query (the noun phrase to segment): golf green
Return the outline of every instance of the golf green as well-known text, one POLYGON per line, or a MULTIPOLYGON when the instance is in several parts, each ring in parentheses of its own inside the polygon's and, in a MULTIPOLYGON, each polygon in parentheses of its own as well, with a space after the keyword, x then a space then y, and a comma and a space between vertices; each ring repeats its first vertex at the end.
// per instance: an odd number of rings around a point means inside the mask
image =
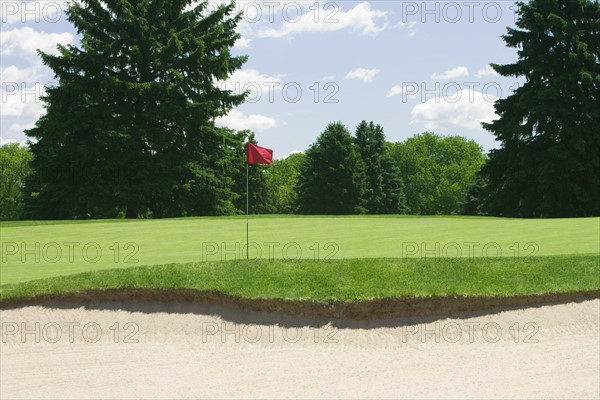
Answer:
MULTIPOLYGON (((519 219, 453 216, 251 216, 249 222, 250 247, 248 256, 252 259, 317 260, 359 258, 483 258, 491 261, 498 258, 524 259, 547 255, 598 254, 600 250, 600 218, 544 219, 519 219)), ((188 218, 145 220, 52 221, 6 222, 1 223, 1 252, 0 285, 90 271, 146 265, 242 259, 246 258, 246 217, 200 217, 188 218)))

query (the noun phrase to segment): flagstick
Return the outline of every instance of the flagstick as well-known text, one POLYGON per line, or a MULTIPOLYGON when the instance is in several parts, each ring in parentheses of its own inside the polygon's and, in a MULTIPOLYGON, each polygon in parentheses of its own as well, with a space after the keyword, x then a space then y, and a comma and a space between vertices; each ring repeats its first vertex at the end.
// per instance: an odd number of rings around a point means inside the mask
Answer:
POLYGON ((246 200, 246 237, 247 241, 246 252, 247 260, 249 257, 248 253, 249 237, 249 224, 248 220, 249 206, 248 207, 249 201, 249 196, 248 171, 248 161, 246 164, 246 187, 247 191, 246 200))

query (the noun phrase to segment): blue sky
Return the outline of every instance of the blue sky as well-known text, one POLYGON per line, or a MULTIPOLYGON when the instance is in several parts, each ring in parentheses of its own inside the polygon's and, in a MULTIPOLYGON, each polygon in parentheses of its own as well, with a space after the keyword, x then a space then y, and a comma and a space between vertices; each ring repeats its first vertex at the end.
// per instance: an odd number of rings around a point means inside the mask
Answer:
MULTIPOLYGON (((238 1, 237 7, 246 12, 238 30, 243 35, 233 50, 235 54, 247 54, 250 60, 221 86, 233 90, 246 88, 252 92, 248 101, 217 122, 223 126, 254 130, 261 145, 274 149, 276 158, 304 150, 315 140, 329 122, 341 120, 352 132, 362 119, 382 124, 388 141, 401 141, 417 133, 431 131, 444 135, 458 135, 476 140, 486 151, 497 146, 492 135, 481 128, 479 122, 494 119, 493 102, 497 97, 507 97, 520 82, 513 78, 501 78, 488 67, 488 63, 510 63, 516 61, 516 50, 506 47, 500 37, 515 20, 515 3, 503 1, 363 1, 238 1)), ((52 72, 41 65, 35 50, 53 51, 57 43, 77 43, 77 33, 66 19, 64 2, 48 1, 2 1, 1 51, 2 111, 0 124, 3 142, 26 141, 22 131, 30 127, 45 110, 39 98, 45 84, 53 81, 52 72)))

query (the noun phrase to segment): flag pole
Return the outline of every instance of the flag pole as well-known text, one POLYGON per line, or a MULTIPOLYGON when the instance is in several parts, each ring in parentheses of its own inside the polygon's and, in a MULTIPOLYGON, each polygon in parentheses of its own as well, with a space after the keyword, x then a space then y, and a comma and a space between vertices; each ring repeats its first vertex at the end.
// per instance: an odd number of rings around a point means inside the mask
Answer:
POLYGON ((248 253, 249 237, 249 224, 248 220, 249 206, 249 191, 248 168, 249 168, 248 164, 248 160, 247 159, 246 166, 246 256, 247 260, 249 257, 248 253))
POLYGON ((273 164, 272 158, 273 152, 271 149, 263 148, 249 142, 246 143, 246 153, 247 157, 246 164, 246 258, 249 259, 249 164, 273 164), (250 148, 252 148, 252 153, 250 152, 250 148))

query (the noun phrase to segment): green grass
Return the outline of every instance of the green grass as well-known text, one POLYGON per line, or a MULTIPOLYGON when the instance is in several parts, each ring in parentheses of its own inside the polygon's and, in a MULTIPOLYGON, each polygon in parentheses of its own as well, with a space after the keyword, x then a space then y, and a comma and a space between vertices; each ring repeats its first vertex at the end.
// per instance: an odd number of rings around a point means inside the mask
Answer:
MULTIPOLYGON (((407 216, 343 216, 339 217, 273 216, 256 216, 250 218, 250 241, 258 243, 264 259, 298 258, 296 250, 300 248, 302 260, 386 258, 454 257, 460 252, 463 258, 503 258, 519 261, 541 256, 562 255, 597 255, 600 250, 600 218, 554 219, 520 219, 448 216, 429 217, 407 216), (270 255, 269 246, 275 250, 270 255)), ((54 221, 2 222, 0 226, 1 261, 0 278, 1 285, 117 268, 239 259, 243 257, 242 247, 245 243, 246 222, 244 217, 203 217, 191 218, 147 220, 54 221), (101 252, 96 260, 96 249, 101 252), (86 245, 87 253, 82 252, 86 245)), ((367 279, 372 270, 366 268, 363 279, 367 279)), ((280 274, 288 269, 276 270, 280 274)))
POLYGON ((362 259, 323 261, 240 261, 176 264, 95 271, 72 275, 67 279, 56 277, 0 286, 0 300, 81 292, 98 289, 135 288, 170 289, 189 289, 215 292, 249 299, 275 299, 323 301, 349 301, 403 297, 436 297, 452 295, 502 297, 506 296, 600 290, 600 264, 597 255, 545 256, 525 261, 503 258, 492 262, 484 259, 437 260, 433 259, 362 259))

